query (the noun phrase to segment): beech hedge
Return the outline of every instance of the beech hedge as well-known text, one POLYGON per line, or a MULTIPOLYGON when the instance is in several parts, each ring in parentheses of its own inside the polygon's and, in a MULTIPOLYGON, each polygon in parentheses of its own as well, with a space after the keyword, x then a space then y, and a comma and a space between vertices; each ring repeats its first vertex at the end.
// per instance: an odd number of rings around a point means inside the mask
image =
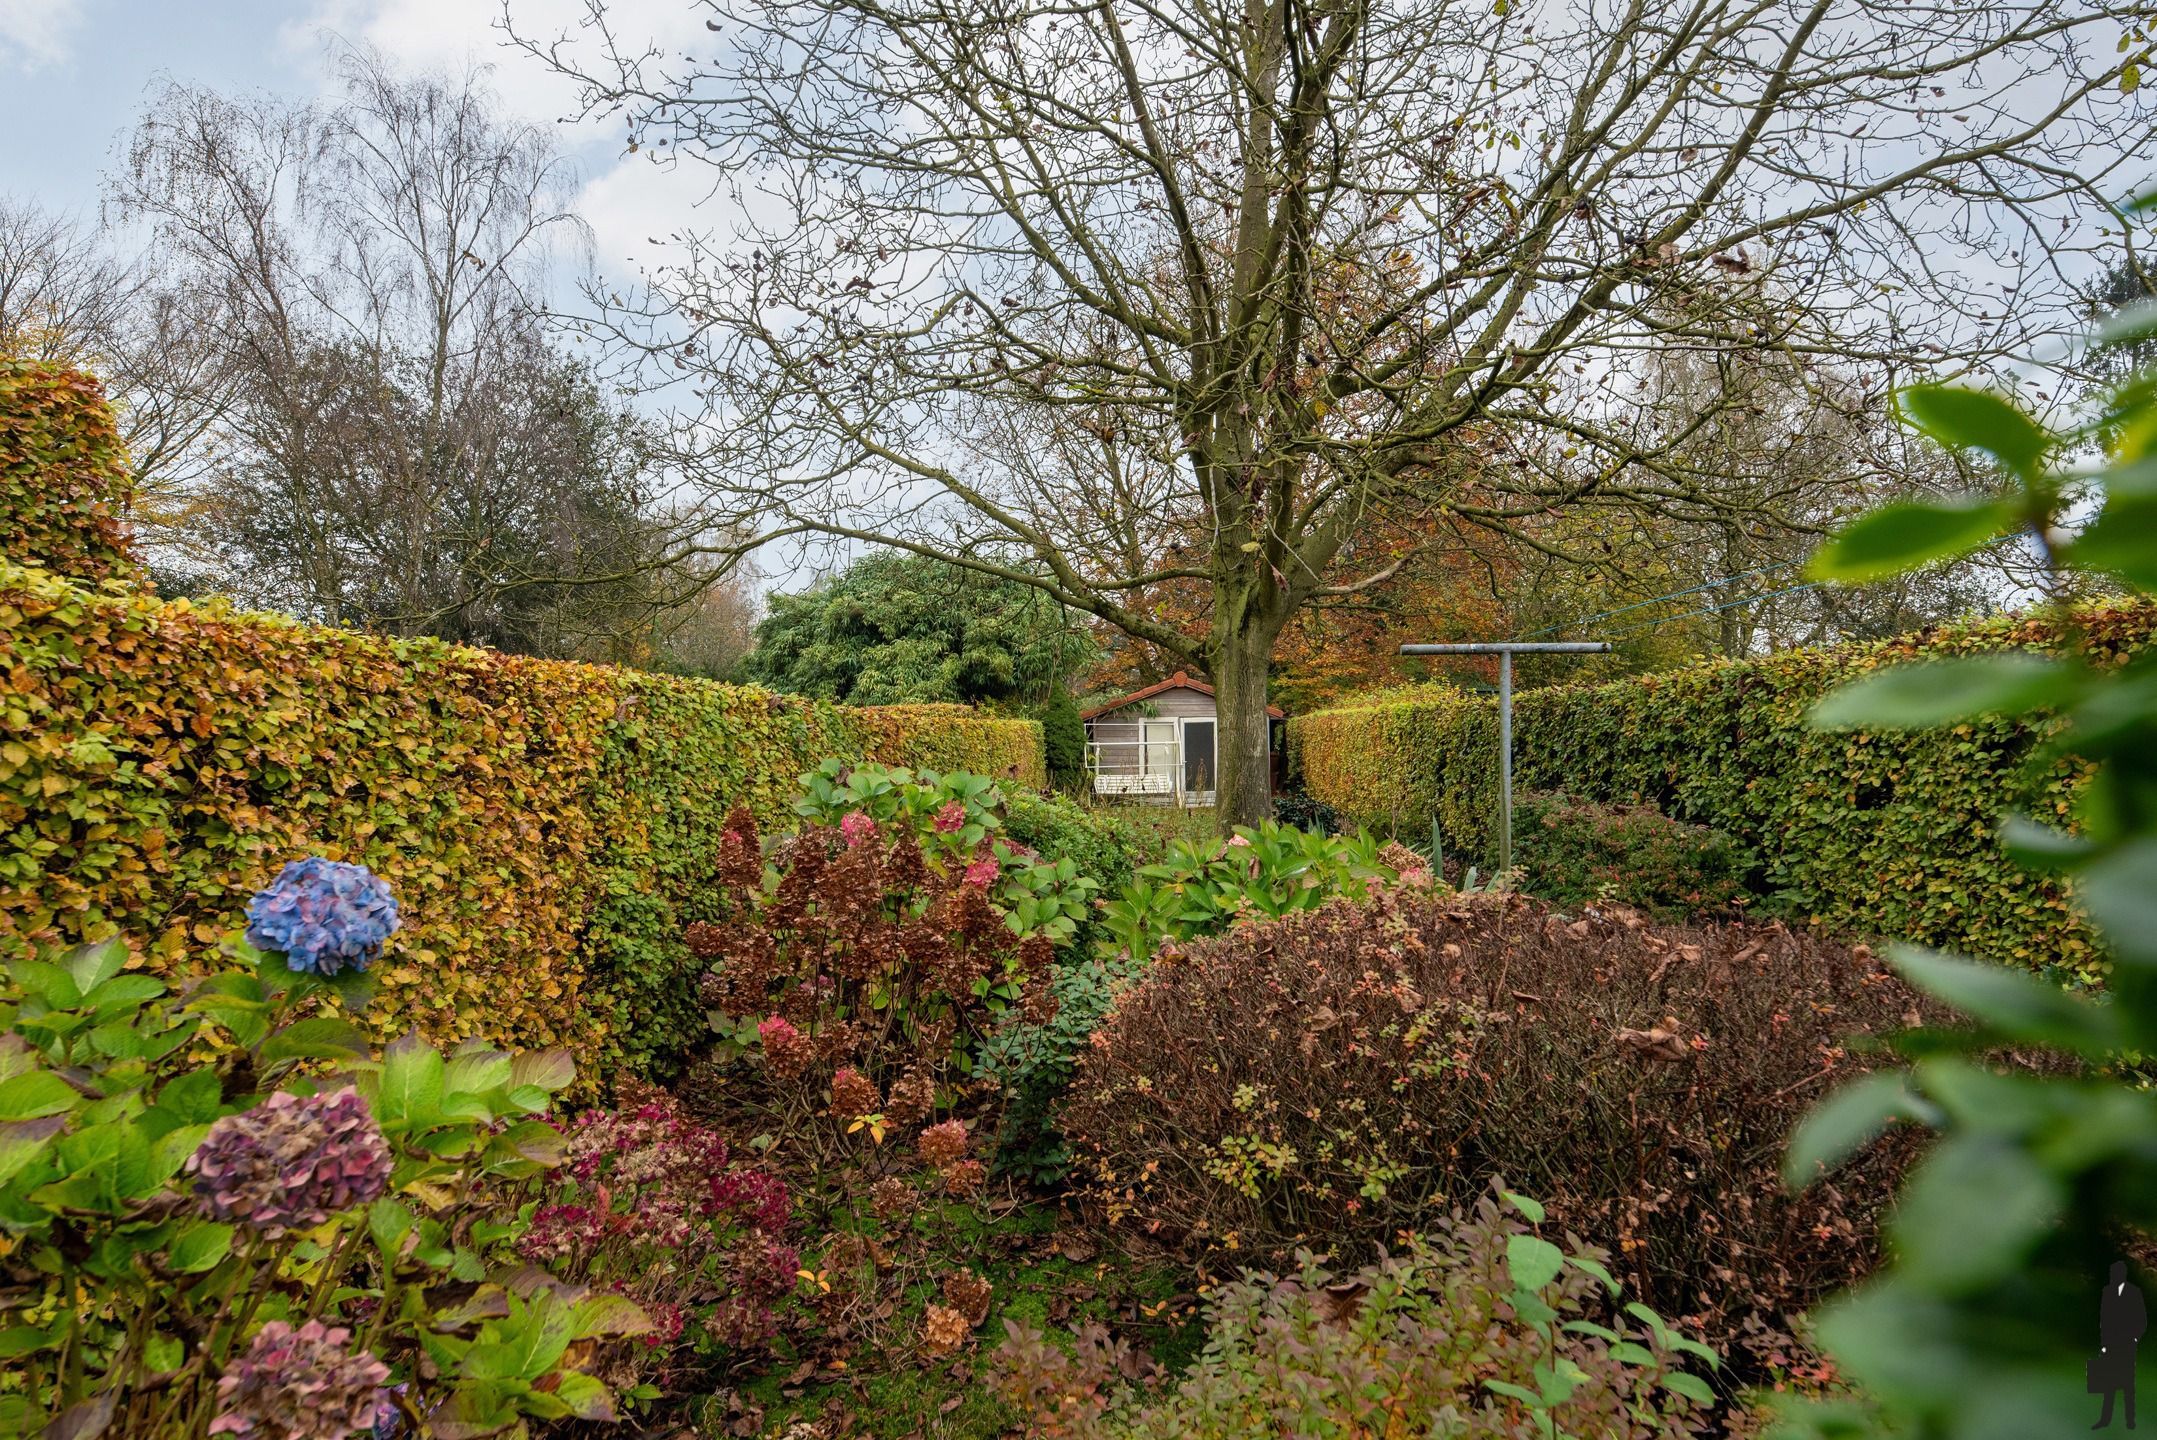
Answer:
MULTIPOLYGON (((1721 829, 1757 857, 1751 885, 1774 909, 1839 932, 1947 946, 2037 970, 2056 966, 2093 980, 2106 961, 2060 878, 2035 874, 2006 858, 1996 838, 2001 814, 2012 808, 2065 822, 2086 769, 2076 761, 2045 763, 2037 753, 2051 723, 1988 719, 1933 731, 1827 732, 1806 728, 1803 715, 1825 692, 1874 668, 1916 656, 2052 646, 2058 637, 2049 620, 2008 618, 1942 627, 1887 642, 1785 652, 1746 662, 1713 662, 1613 683, 1544 688, 1515 696, 1515 784, 1610 804, 1651 804, 1671 818, 1721 829)), ((1356 822, 1409 838, 1427 836, 1435 816, 1449 851, 1487 861, 1496 806, 1496 711, 1491 697, 1435 686, 1385 693, 1365 702, 1295 717, 1289 723, 1290 762, 1308 792, 1356 822)), ((2143 599, 2090 604, 2076 613, 2073 643, 2101 663, 2121 664, 2157 634, 2157 605, 2143 599)))
POLYGON ((0 960, 117 933, 137 966, 166 976, 210 969, 212 947, 286 860, 310 854, 364 862, 392 885, 406 923, 376 972, 391 1001, 371 1010, 443 1042, 476 1035, 515 1049, 568 1045, 586 1076, 620 1066, 662 1072, 703 1021, 687 1009, 695 965, 678 936, 702 912, 723 817, 737 803, 774 820, 788 813, 801 775, 830 755, 971 770, 1041 783, 1040 729, 1031 721, 977 719, 961 706, 859 710, 717 683, 327 629, 180 600, 164 602, 114 579, 93 585, 0 560, 0 960))
POLYGON ((124 517, 133 489, 126 453, 101 385, 94 378, 61 365, 0 355, 0 556, 93 581, 134 574, 137 567, 127 545, 124 517))

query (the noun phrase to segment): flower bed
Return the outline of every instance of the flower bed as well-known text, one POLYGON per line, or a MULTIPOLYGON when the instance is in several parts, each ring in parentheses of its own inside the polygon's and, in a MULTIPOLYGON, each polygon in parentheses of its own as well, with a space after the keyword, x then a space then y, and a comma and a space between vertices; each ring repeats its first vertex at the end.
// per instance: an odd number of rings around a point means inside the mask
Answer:
POLYGON ((398 909, 379 878, 355 865, 312 858, 289 866, 251 903, 248 936, 222 939, 180 989, 134 970, 115 941, 9 965, 0 993, 0 1225, 7 1233, 0 1325, 9 1378, 0 1388, 0 1432, 172 1440, 223 1434, 266 1440, 342 1440, 358 1434, 524 1434, 532 1422, 611 1419, 682 1325, 676 1294, 696 1296, 699 1333, 722 1345, 756 1344, 767 1300, 795 1288, 784 1192, 708 1144, 687 1146, 649 1111, 589 1117, 567 1138, 546 1117, 575 1070, 563 1051, 508 1054, 471 1042, 444 1053, 410 1035, 377 1052, 346 1016, 365 1013, 398 909), (581 1209, 547 1179, 566 1158, 581 1209), (674 1144, 689 1163, 655 1164, 674 1144))

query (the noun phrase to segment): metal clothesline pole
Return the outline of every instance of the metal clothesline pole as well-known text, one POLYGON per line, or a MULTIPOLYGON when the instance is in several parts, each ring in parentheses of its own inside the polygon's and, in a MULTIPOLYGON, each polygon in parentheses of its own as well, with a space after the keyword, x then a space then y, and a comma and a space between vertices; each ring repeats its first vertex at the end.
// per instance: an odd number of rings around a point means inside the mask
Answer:
POLYGON ((1512 869, 1512 658, 1515 653, 1561 654, 1608 654, 1612 647, 1606 642, 1546 642, 1506 641, 1486 642, 1403 644, 1398 650, 1402 656, 1471 655, 1497 654, 1500 658, 1500 824, 1498 871, 1501 875, 1512 869))

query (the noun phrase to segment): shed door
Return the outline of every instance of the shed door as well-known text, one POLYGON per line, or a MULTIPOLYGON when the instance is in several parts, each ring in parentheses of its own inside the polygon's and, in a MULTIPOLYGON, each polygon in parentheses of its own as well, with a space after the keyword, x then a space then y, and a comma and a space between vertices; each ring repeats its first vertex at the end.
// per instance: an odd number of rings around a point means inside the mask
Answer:
POLYGON ((1173 775, 1177 750, 1177 730, 1174 720, 1146 719, 1139 722, 1142 740, 1140 773, 1164 777, 1173 775))
POLYGON ((1209 719, 1186 719, 1183 723, 1183 742, 1184 768, 1182 789, 1188 792, 1207 792, 1215 789, 1216 763, 1216 721, 1209 719))

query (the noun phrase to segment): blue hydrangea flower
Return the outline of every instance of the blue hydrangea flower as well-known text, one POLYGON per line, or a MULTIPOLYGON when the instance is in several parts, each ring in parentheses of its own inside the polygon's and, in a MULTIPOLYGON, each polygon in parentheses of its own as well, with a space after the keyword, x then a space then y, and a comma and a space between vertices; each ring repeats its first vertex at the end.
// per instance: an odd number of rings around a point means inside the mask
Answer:
POLYGON ((249 901, 245 939, 258 950, 282 953, 291 969, 326 976, 350 969, 363 969, 378 957, 386 940, 399 926, 398 905, 388 885, 364 866, 314 857, 287 863, 275 881, 249 901))

